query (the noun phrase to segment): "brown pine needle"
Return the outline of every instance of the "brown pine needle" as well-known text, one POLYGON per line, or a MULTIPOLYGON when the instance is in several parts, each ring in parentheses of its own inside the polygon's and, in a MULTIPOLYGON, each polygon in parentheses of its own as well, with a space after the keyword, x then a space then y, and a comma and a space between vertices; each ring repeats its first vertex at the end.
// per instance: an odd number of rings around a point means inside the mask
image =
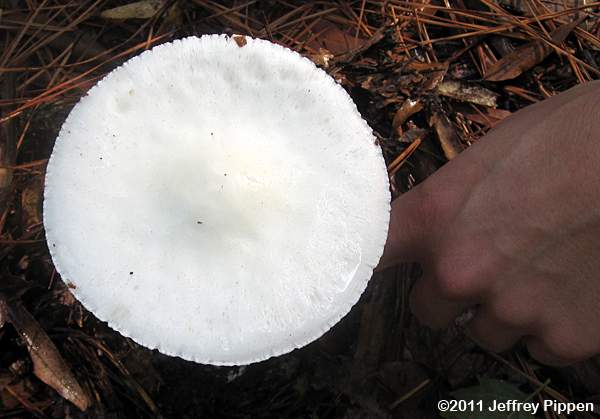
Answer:
POLYGON ((388 171, 389 177, 393 177, 404 163, 416 150, 422 142, 422 138, 416 138, 411 144, 396 157, 388 167, 388 171))

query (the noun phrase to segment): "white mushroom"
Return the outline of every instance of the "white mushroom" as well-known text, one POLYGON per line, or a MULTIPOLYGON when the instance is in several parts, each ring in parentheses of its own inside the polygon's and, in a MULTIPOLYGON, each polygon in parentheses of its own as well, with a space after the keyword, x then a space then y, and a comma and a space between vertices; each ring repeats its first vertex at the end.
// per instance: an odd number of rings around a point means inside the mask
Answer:
POLYGON ((330 76, 296 53, 267 41, 212 35, 165 43, 130 60, 106 76, 75 106, 62 128, 47 168, 44 211, 47 240, 55 266, 78 299, 92 312, 116 330, 145 346, 197 362, 224 365, 247 364, 291 351, 318 338, 342 318, 359 299, 383 251, 389 220, 389 195, 387 175, 380 148, 348 95, 330 76))

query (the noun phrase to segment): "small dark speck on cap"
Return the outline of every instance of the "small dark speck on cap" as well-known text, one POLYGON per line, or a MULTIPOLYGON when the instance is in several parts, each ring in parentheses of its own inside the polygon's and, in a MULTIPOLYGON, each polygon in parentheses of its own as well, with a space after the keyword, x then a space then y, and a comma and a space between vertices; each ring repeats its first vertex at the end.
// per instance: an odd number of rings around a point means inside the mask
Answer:
POLYGON ((100 155, 99 159, 102 160, 103 159, 100 155))
POLYGON ((52 243, 52 247, 56 247, 56 244, 54 243, 52 243))
POLYGON ((224 173, 224 176, 227 176, 227 173, 224 173))
POLYGON ((204 223, 201 221, 197 221, 197 225, 198 223, 199 225, 204 223))
POLYGON ((133 275, 133 271, 131 271, 130 270, 129 275, 133 275))

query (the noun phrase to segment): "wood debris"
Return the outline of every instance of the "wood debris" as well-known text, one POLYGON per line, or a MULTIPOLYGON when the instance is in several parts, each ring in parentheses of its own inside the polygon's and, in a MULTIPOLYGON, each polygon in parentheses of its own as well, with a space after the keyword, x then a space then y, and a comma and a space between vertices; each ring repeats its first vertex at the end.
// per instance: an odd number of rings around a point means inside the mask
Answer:
MULTIPOLYGON (((500 81, 513 79, 530 69, 544 60, 554 49, 549 43, 541 40, 534 40, 516 49, 511 53, 503 57, 488 69, 485 79, 489 81, 500 81)), ((561 44, 571 32, 582 20, 579 20, 563 25, 551 33, 551 40, 553 44, 561 44)))
POLYGON ((402 126, 410 117, 423 109, 423 103, 419 100, 414 100, 407 98, 396 112, 393 119, 392 124, 393 129, 397 136, 402 136, 402 126))
POLYGON ((81 386, 60 354, 55 345, 35 319, 20 302, 7 300, 4 296, 0 295, 1 300, 7 314, 7 320, 15 327, 29 351, 34 368, 33 372, 39 379, 57 391, 60 395, 74 404, 84 412, 91 404, 91 400, 88 394, 81 386))
POLYGON ((496 107, 496 102, 497 94, 483 87, 473 84, 468 84, 463 82, 451 80, 447 80, 439 84, 436 90, 438 94, 458 100, 490 107, 496 107))
POLYGON ((138 19, 149 19, 155 16, 159 12, 163 5, 163 1, 159 0, 142 0, 105 10, 99 15, 105 19, 115 20, 138 19))
POLYGON ((457 156, 465 147, 458 135, 456 130, 448 118, 440 112, 434 111, 433 112, 429 120, 429 124, 434 128, 441 147, 447 159, 451 160, 457 156))

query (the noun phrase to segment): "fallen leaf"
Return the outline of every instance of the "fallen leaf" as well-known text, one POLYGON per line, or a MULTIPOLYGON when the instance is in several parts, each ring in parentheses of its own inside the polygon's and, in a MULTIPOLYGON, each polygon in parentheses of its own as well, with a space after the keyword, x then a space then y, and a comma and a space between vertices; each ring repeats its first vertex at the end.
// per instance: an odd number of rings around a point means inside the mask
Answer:
POLYGON ((452 80, 448 80, 439 84, 436 90, 438 94, 458 100, 477 104, 488 107, 496 107, 496 102, 497 94, 485 88, 476 85, 452 80))
POLYGON ((52 402, 49 400, 42 402, 36 401, 30 380, 23 379, 15 382, 8 383, 3 387, 0 398, 0 405, 4 409, 12 410, 20 407, 28 411, 33 417, 42 418, 47 418, 44 414, 43 409, 47 408, 52 402))
POLYGON ((315 64, 324 68, 328 68, 329 66, 329 62, 334 56, 330 51, 324 48, 319 48, 318 53, 309 55, 310 58, 315 64))
POLYGON ((13 373, 3 370, 1 371, 0 372, 0 392, 4 390, 4 388, 12 382, 14 378, 12 374, 13 373))
POLYGON ((444 70, 447 70, 449 65, 445 62, 427 62, 415 60, 411 60, 404 68, 407 70, 422 72, 432 72, 444 70))
POLYGON ((398 136, 402 136, 402 129, 401 127, 410 117, 423 109, 423 103, 419 100, 414 100, 409 98, 404 101, 400 107, 396 112, 394 116, 392 124, 394 131, 398 136))
POLYGON ((42 219, 43 186, 40 178, 34 178, 23 190, 21 194, 21 222, 24 229, 26 229, 31 226, 40 224, 42 219))
POLYGON ((368 40, 361 37, 356 37, 350 34, 346 31, 341 30, 336 24, 330 21, 324 20, 314 25, 312 29, 313 32, 319 34, 319 35, 309 42, 307 46, 315 50, 324 49, 335 55, 339 55, 358 49, 365 44, 368 40))
POLYGON ((486 113, 478 113, 474 111, 470 110, 461 110, 460 113, 464 115, 466 119, 487 126, 488 128, 492 128, 498 124, 501 121, 512 114, 510 111, 501 109, 488 108, 486 113))
POLYGON ((153 17, 161 8, 164 3, 160 0, 143 0, 105 10, 99 15, 105 19, 115 20, 136 19, 148 19, 153 17))
MULTIPOLYGON (((522 0, 495 0, 495 2, 503 6, 507 6, 522 13, 526 16, 534 16, 534 14, 543 14, 549 12, 560 12, 566 9, 574 9, 593 2, 593 0, 563 0, 559 1, 547 0, 542 0, 539 2, 525 2, 522 0)), ((568 15, 578 18, 592 8, 573 11, 568 15)), ((593 23, 591 18, 590 20, 588 29, 592 27, 593 23)))
POLYGON ((447 159, 451 160, 459 154, 464 148, 464 147, 455 129, 446 116, 438 112, 434 112, 431 116, 429 122, 430 126, 434 127, 442 149, 447 159))
POLYGON ((427 78, 423 84, 423 90, 431 90, 436 88, 442 81, 448 72, 449 66, 449 62, 422 62, 414 60, 409 63, 405 66, 405 70, 412 70, 423 74, 427 78))
POLYGON ((495 119, 499 121, 504 119, 513 114, 512 113, 512 112, 507 110, 501 109, 487 109, 487 113, 490 117, 495 119))
MULTIPOLYGON (((509 80, 517 77, 541 62, 555 49, 541 40, 535 40, 521 46, 499 60, 488 69, 485 79, 489 81, 498 81, 509 80)), ((556 44, 562 43, 573 29, 582 21, 583 18, 564 25, 555 30, 550 34, 552 42, 556 44)))
POLYGON ((62 397, 76 405, 80 410, 84 411, 92 404, 89 396, 80 385, 50 338, 36 320, 19 301, 7 302, 4 296, 0 296, 0 300, 4 300, 9 320, 22 338, 28 348, 33 364, 33 372, 40 380, 57 391, 62 397))
POLYGON ((534 414, 521 411, 512 411, 508 413, 500 411, 490 411, 489 406, 491 406, 493 401, 498 402, 505 402, 509 400, 516 400, 522 402, 528 400, 528 395, 519 390, 516 386, 508 382, 501 380, 485 378, 481 378, 479 385, 457 390, 450 394, 457 400, 474 401, 476 402, 480 400, 483 402, 483 408, 481 412, 478 408, 461 412, 440 412, 442 417, 450 419, 505 419, 510 415, 510 419, 528 419, 536 417, 534 414))

